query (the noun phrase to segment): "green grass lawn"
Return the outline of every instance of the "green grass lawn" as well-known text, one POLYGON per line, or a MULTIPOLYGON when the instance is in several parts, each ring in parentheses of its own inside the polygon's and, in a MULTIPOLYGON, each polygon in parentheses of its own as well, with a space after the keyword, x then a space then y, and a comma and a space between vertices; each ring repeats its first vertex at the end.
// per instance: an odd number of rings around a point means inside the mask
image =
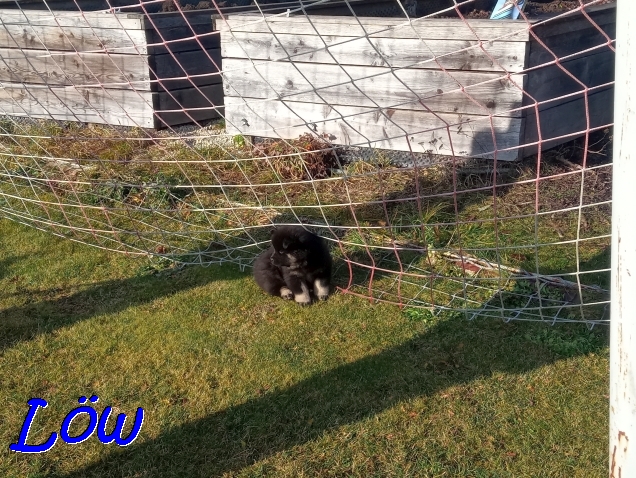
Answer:
MULTIPOLYGON (((0 219, 0 476, 128 477, 253 476, 597 477, 607 475, 608 357, 606 330, 573 324, 504 323, 494 319, 465 320, 463 315, 430 316, 337 293, 326 302, 304 308, 260 293, 248 274, 231 265, 157 270, 146 260, 118 255, 65 240, 0 219), (59 442, 45 454, 15 454, 7 446, 17 441, 30 397, 47 399, 49 407, 38 412, 29 435, 29 444, 40 443, 59 428, 65 415, 77 405, 77 398, 93 394, 99 395, 98 412, 108 405, 132 417, 138 406, 144 408, 146 417, 139 438, 127 448, 101 444, 95 435, 78 446, 59 442)), ((78 419, 73 430, 80 434, 86 423, 78 419)))

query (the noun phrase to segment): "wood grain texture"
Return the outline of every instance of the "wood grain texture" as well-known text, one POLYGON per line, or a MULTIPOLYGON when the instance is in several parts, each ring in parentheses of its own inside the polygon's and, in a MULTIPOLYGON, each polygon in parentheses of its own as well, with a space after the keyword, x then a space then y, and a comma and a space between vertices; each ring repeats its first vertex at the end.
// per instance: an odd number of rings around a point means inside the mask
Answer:
POLYGON ((198 89, 189 88, 167 92, 153 93, 149 91, 118 90, 93 88, 55 87, 29 85, 26 89, 23 85, 4 83, 0 88, 0 114, 39 118, 144 127, 149 128, 180 124, 217 118, 222 110, 223 100, 222 88, 220 84, 206 86, 198 89))
POLYGON ((338 64, 436 69, 443 68, 457 70, 515 72, 523 71, 525 65, 526 45, 522 42, 488 42, 480 46, 478 41, 460 40, 430 40, 391 38, 364 38, 354 39, 348 37, 305 35, 235 32, 223 32, 222 51, 224 57, 310 62, 329 64, 338 64))
POLYGON ((146 90, 165 90, 207 85, 222 82, 218 69, 221 63, 220 50, 180 52, 176 60, 172 55, 166 54, 153 56, 91 53, 81 53, 35 50, 0 49, 0 81, 23 83, 75 86, 100 85, 106 88, 146 90), (188 74, 193 77, 187 79, 188 74))
POLYGON ((0 48, 17 48, 41 50, 49 50, 105 52, 137 54, 147 54, 146 42, 146 35, 144 30, 98 29, 84 28, 65 28, 57 26, 41 26, 4 24, 0 26, 0 48))
POLYGON ((252 15, 232 15, 225 20, 217 20, 216 25, 218 30, 222 32, 228 31, 253 33, 258 32, 281 34, 357 37, 368 36, 374 38, 403 38, 435 40, 476 40, 489 41, 497 39, 504 39, 508 41, 526 41, 530 39, 526 22, 506 20, 494 22, 490 20, 474 19, 465 21, 457 18, 445 19, 413 19, 409 22, 399 18, 381 18, 365 17, 351 18, 335 16, 322 16, 309 18, 304 16, 270 16, 252 15))
POLYGON ((100 84, 107 88, 149 90, 151 86, 147 60, 145 56, 135 55, 84 53, 54 51, 7 49, 0 49, 0 81, 7 82, 78 86, 95 85, 100 84))
MULTIPOLYGON (((434 131, 446 131, 441 117, 458 129, 462 118, 474 118, 491 113, 509 117, 492 117, 499 149, 512 148, 498 155, 498 159, 517 159, 519 145, 538 140, 535 109, 509 113, 510 109, 533 103, 514 83, 522 87, 537 101, 545 101, 613 81, 614 54, 605 35, 615 39, 615 4, 601 7, 586 9, 595 24, 579 12, 551 19, 540 18, 529 22, 534 35, 529 36, 527 22, 493 22, 489 20, 423 19, 408 23, 401 19, 322 17, 318 18, 242 15, 216 22, 224 41, 224 67, 228 130, 253 135, 293 137, 308 131, 330 134, 335 143, 367 145, 408 151, 415 144, 423 151, 433 150, 440 154, 450 154, 447 144, 434 131), (512 75, 510 82, 482 72, 496 69, 488 57, 471 58, 457 51, 472 46, 476 39, 493 40, 502 38, 509 40, 504 47, 493 41, 484 43, 484 47, 510 72, 527 71, 525 75, 512 75), (542 65, 555 59, 553 53, 561 58, 572 55, 557 65, 542 65), (428 60, 435 56, 447 72, 428 60), (247 104, 237 96, 252 97, 247 104), (378 113, 378 106, 384 108, 385 113, 378 113), (399 68, 392 73, 387 67, 399 68), (582 52, 597 47, 593 52, 582 52)), ((591 127, 611 123, 611 88, 590 93, 587 113, 582 94, 541 104, 539 113, 544 149, 572 139, 553 139, 587 129, 585 119, 589 113, 591 127)), ((493 149, 491 128, 478 128, 483 121, 472 120, 470 136, 451 128, 451 141, 460 151, 457 155, 487 156, 493 149)), ((536 147, 526 147, 522 153, 528 155, 536 151, 536 147)))
POLYGON ((155 31, 147 30, 147 39, 148 43, 147 48, 148 53, 153 55, 166 54, 177 54, 182 52, 212 49, 220 49, 220 39, 218 33, 214 32, 201 34, 194 38, 188 28, 183 28, 175 28, 173 33, 182 35, 181 37, 168 40, 162 39, 155 31))
POLYGON ((213 22, 210 13, 186 15, 188 23, 180 14, 160 14, 148 16, 136 14, 71 13, 29 12, 26 19, 23 13, 14 10, 1 17, 0 34, 0 80, 4 86, 0 95, 0 113, 63 120, 103 123, 151 128, 216 118, 223 103, 223 92, 218 72, 221 62, 219 35, 212 32, 213 22), (91 89, 90 85, 102 85, 91 89))
MULTIPOLYGON (((226 97, 226 127, 229 134, 238 134, 293 139, 307 132, 327 135, 334 144, 358 146, 449 155, 494 158, 493 129, 496 138, 498 150, 518 147, 520 138, 521 120, 517 118, 492 118, 493 128, 488 117, 451 114, 435 115, 425 111, 368 108, 356 106, 331 106, 327 104, 306 103, 289 101, 266 101, 255 99, 226 97)), ((497 152, 497 160, 513 160, 518 158, 518 149, 497 152)))
POLYGON ((107 90, 96 88, 52 87, 33 85, 22 85, 10 83, 3 83, 0 87, 0 113, 11 115, 50 119, 112 124, 128 126, 153 127, 152 93, 148 91, 120 90, 107 90))
POLYGON ((180 14, 156 14, 146 15, 140 14, 84 12, 53 12, 29 11, 25 13, 14 10, 0 10, 0 47, 45 49, 42 43, 49 49, 65 50, 94 51, 104 50, 130 54, 141 53, 161 54, 169 51, 178 52, 200 49, 220 48, 219 35, 213 32, 214 21, 209 13, 186 16, 185 20, 180 14))
POLYGON ((276 99, 283 98, 293 101, 372 107, 378 106, 400 109, 414 109, 441 112, 472 114, 507 114, 520 117, 520 112, 510 112, 510 110, 521 106, 525 75, 511 75, 512 82, 497 73, 453 72, 453 77, 444 71, 405 69, 392 71, 382 67, 372 67, 280 62, 262 62, 254 65, 247 60, 233 59, 224 59, 224 88, 226 96, 238 96, 276 99), (465 92, 460 92, 460 84, 465 88, 465 92))
POLYGON ((3 24, 23 25, 74 28, 115 29, 139 30, 144 28, 143 19, 126 14, 120 14, 104 12, 77 12, 25 10, 18 10, 0 9, 0 17, 3 24))

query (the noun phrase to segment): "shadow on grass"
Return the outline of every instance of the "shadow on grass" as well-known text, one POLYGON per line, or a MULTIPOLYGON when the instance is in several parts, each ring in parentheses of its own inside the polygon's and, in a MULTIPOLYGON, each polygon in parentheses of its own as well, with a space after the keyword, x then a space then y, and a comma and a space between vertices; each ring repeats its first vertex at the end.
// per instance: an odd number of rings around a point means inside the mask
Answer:
MULTIPOLYGON (((116 451, 98 462, 65 476, 72 478, 99 476, 216 476, 238 470, 291 448, 319 438, 345 425, 369 418, 394 406, 400 402, 434 394, 451 386, 465 384, 497 372, 520 374, 556 361, 560 357, 544 344, 526 339, 535 327, 527 324, 505 324, 491 320, 470 322, 458 318, 439 322, 421 334, 400 345, 311 377, 287 389, 279 390, 212 414, 205 418, 167 430, 157 438, 116 451)), ((600 348, 602 344, 594 344, 591 348, 600 348)), ((577 355, 584 352, 579 350, 570 355, 577 355)))
POLYGON ((23 259, 25 257, 22 255, 18 256, 13 256, 7 257, 1 260, 0 261, 0 280, 7 276, 9 272, 9 267, 13 264, 23 259))
POLYGON ((183 291, 204 285, 212 281, 238 279, 244 277, 250 271, 240 272, 237 267, 190 268, 174 271, 165 271, 155 274, 146 274, 121 280, 114 280, 95 283, 88 289, 69 295, 64 295, 63 290, 56 289, 44 292, 44 296, 48 295, 54 298, 0 310, 0 352, 19 341, 30 340, 39 335, 49 333, 57 329, 101 314, 114 313, 183 291))

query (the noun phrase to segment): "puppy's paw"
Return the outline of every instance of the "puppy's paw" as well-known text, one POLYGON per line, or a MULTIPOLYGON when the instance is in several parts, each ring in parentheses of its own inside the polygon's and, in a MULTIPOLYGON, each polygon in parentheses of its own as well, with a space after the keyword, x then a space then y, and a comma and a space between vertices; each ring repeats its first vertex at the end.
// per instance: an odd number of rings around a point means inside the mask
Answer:
POLYGON ((301 294, 299 294, 294 297, 294 300, 299 304, 305 306, 310 304, 311 302, 311 297, 308 293, 304 292, 301 294))
POLYGON ((292 291, 288 288, 286 287, 282 287, 280 290, 280 295, 283 299, 287 300, 291 300, 294 299, 294 295, 292 291))
POLYGON ((314 290, 319 300, 326 300, 329 295, 329 283, 323 279, 317 279, 314 283, 314 290))

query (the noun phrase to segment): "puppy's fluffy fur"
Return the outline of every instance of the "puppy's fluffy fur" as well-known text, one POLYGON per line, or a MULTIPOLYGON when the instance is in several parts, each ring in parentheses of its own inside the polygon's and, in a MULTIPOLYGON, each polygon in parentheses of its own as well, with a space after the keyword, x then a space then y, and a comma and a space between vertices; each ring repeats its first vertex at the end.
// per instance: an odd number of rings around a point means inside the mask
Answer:
POLYGON ((330 289, 332 262, 328 249, 323 239, 299 226, 282 226, 275 229, 272 233, 270 248, 259 255, 254 264, 254 277, 258 285, 269 294, 287 299, 294 299, 298 304, 305 305, 311 303, 313 295, 321 300, 327 299, 330 289))

